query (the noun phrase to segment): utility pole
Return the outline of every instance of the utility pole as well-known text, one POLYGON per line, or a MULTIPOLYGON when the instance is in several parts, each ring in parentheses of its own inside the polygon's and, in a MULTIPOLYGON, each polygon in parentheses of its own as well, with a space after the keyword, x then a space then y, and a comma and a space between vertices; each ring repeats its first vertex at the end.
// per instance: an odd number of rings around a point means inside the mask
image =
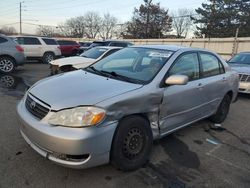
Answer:
POLYGON ((22 32, 22 3, 24 3, 24 1, 22 2, 20 2, 19 9, 19 20, 20 18, 19 22, 20 26, 20 32, 19 33, 21 36, 22 32))

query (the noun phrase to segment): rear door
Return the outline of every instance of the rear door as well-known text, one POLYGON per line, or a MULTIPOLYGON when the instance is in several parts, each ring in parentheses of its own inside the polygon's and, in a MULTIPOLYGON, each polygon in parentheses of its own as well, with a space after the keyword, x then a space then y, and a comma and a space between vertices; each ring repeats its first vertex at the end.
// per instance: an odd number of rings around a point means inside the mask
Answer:
POLYGON ((227 77, 223 65, 219 59, 213 54, 208 52, 199 52, 199 57, 201 62, 202 72, 202 80, 201 78, 202 83, 201 87, 202 97, 203 103, 207 105, 204 107, 206 110, 206 114, 209 115, 215 112, 220 102, 226 93, 228 88, 227 83, 227 77))
POLYGON ((38 38, 32 37, 17 37, 17 40, 19 44, 23 47, 25 55, 27 56, 25 57, 42 57, 43 53, 42 52, 42 45, 38 38))
POLYGON ((166 77, 173 75, 185 75, 189 77, 189 82, 185 85, 178 85, 166 86, 164 90, 164 94, 162 102, 160 106, 160 126, 161 134, 165 134, 181 127, 196 120, 201 118, 204 112, 202 111, 203 103, 201 96, 200 83, 201 82, 200 77, 200 65, 198 56, 198 52, 190 52, 182 54, 178 57, 169 70, 166 77))

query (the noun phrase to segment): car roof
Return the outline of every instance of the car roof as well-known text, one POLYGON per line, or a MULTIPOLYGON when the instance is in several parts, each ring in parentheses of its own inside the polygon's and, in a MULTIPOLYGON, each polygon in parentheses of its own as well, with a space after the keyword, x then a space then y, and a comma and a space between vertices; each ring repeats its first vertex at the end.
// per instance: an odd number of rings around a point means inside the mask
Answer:
POLYGON ((94 47, 95 49, 97 48, 108 49, 106 50, 115 49, 122 49, 123 47, 107 46, 98 46, 94 47))
POLYGON ((12 35, 14 36, 10 36, 16 38, 17 37, 21 37, 34 38, 39 38, 42 39, 40 38, 47 39, 51 39, 55 40, 56 39, 44 36, 34 36, 30 35, 32 36, 18 35, 12 35))
POLYGON ((207 49, 201 48, 190 47, 178 45, 133 45, 135 46, 129 46, 133 48, 133 47, 138 48, 147 48, 151 49, 166 50, 173 51, 175 52, 179 50, 190 51, 202 51, 206 52, 215 53, 207 49))
POLYGON ((96 40, 98 41, 93 41, 93 43, 100 43, 113 42, 127 43, 131 43, 127 41, 111 40, 100 41, 96 40))
POLYGON ((134 48, 132 47, 139 48, 148 48, 153 49, 166 50, 173 51, 177 51, 181 49, 185 49, 183 48, 187 49, 188 47, 176 45, 135 45, 130 47, 134 48))

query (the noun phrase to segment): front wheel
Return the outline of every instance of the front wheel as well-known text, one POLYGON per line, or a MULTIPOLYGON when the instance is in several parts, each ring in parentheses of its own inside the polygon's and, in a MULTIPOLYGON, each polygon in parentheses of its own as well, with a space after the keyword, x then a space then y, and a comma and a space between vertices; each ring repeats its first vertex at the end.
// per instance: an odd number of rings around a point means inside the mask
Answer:
POLYGON ((55 59, 55 57, 54 53, 50 52, 46 52, 43 56, 42 60, 43 62, 43 63, 47 64, 55 59))
POLYGON ((216 112, 213 116, 210 117, 210 120, 215 123, 222 123, 226 118, 228 114, 230 107, 231 102, 231 98, 228 94, 226 95, 225 95, 218 108, 216 112))
POLYGON ((111 162, 116 168, 124 171, 135 170, 139 168, 148 162, 152 146, 153 137, 152 136, 152 132, 149 124, 147 120, 142 117, 138 116, 129 116, 129 117, 122 119, 118 126, 114 136, 111 152, 111 162))
POLYGON ((10 73, 14 71, 15 67, 15 63, 14 59, 13 59, 9 57, 0 57, 0 72, 5 73, 10 73))

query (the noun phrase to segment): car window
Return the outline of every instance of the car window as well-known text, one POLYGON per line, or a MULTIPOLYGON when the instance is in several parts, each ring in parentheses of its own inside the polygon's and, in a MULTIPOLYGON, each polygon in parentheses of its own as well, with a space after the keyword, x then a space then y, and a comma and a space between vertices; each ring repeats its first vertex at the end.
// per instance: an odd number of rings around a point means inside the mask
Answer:
POLYGON ((122 47, 127 47, 127 44, 126 43, 118 42, 111 42, 109 46, 113 46, 122 47))
POLYGON ((235 55, 231 60, 230 59, 228 63, 244 64, 246 64, 250 65, 250 53, 243 53, 235 55))
POLYGON ((51 45, 57 45, 59 44, 55 41, 57 40, 52 39, 42 38, 42 40, 46 43, 44 44, 51 45))
POLYGON ((142 48, 135 48, 126 48, 122 49, 115 53, 99 61, 93 65, 94 68, 100 71, 112 72, 127 78, 132 79, 136 82, 145 83, 149 83, 157 74, 162 68, 173 53, 173 51, 142 48), (144 58, 148 58, 149 63, 142 65, 144 58))
POLYGON ((74 41, 62 41, 58 40, 58 44, 61 45, 78 45, 78 43, 74 41))
POLYGON ((7 39, 0 37, 0 43, 4 43, 8 41, 7 39))
POLYGON ((111 49, 113 50, 109 50, 103 57, 103 58, 108 56, 117 51, 121 49, 111 49))
POLYGON ((80 56, 83 57, 95 59, 99 58, 102 54, 106 52, 108 49, 104 48, 93 48, 91 49, 90 49, 81 54, 80 56))
POLYGON ((104 46, 108 45, 104 42, 94 42, 88 47, 92 48, 98 46, 104 46))
POLYGON ((207 53, 202 53, 201 51, 200 55, 203 71, 203 77, 207 77, 214 76, 219 74, 224 73, 224 69, 222 65, 218 59, 218 58, 211 54, 207 53))
POLYGON ((30 37, 17 37, 17 41, 19 44, 28 45, 41 45, 40 41, 36 38, 30 37))
POLYGON ((185 54, 180 57, 176 60, 174 64, 171 68, 168 74, 169 76, 174 75, 185 75, 189 77, 189 81, 190 81, 194 80, 199 79, 200 75, 199 67, 199 62, 197 53, 193 52, 195 53, 191 53, 185 54))

